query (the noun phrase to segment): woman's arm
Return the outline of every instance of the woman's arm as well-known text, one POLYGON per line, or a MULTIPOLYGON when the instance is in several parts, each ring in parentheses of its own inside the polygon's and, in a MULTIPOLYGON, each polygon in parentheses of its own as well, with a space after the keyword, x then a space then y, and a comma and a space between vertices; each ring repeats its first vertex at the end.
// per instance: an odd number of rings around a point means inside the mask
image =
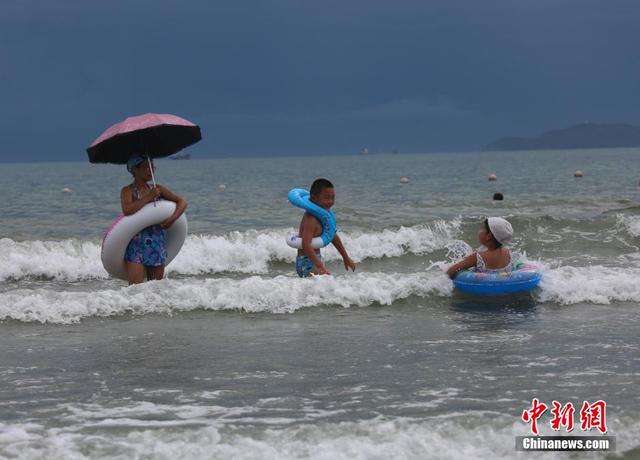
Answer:
POLYGON ((461 261, 453 265, 447 270, 447 274, 451 279, 455 278, 456 274, 460 271, 466 269, 473 268, 476 264, 477 259, 476 252, 464 258, 462 261, 461 261))
POLYGON ((183 214, 186 209, 188 205, 187 201, 167 188, 161 185, 157 185, 157 187, 160 192, 160 196, 168 201, 172 201, 176 203, 176 208, 173 214, 168 218, 163 221, 160 225, 163 229, 167 229, 183 214))

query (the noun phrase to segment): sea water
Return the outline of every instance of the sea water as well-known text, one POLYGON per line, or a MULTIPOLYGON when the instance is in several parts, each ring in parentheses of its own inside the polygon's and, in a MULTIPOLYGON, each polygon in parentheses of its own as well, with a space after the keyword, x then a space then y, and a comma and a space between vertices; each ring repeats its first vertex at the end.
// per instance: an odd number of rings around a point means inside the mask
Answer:
MULTIPOLYGON (((606 400, 607 434, 617 438, 617 455, 636 459, 640 449, 640 262, 639 149, 608 150, 222 159, 156 162, 158 181, 188 200, 189 235, 181 252, 167 270, 167 279, 131 287, 108 276, 100 262, 100 242, 108 226, 120 214, 119 191, 132 180, 123 166, 70 163, 1 164, 0 169, 0 397, 0 458, 50 459, 115 458, 350 458, 511 458, 528 455, 515 451, 515 436, 530 435, 530 426, 520 418, 536 398, 550 406, 553 400, 576 406, 576 435, 599 434, 580 430, 579 410, 584 401, 606 400), (529 296, 476 298, 456 293, 442 269, 477 246, 477 229, 485 216, 504 216, 512 222, 516 234, 510 246, 519 257, 539 262, 544 268, 543 284, 529 296), (347 274, 335 248, 323 250, 331 276, 299 279, 294 270, 295 251, 285 245, 285 235, 298 227, 302 212, 287 203, 285 194, 292 187, 308 187, 315 177, 327 177, 336 184, 336 212, 340 236, 358 268, 347 274), (505 195, 504 201, 491 200, 497 190, 505 195), (584 171, 584 178, 573 178, 576 169, 584 171), (489 173, 497 174, 497 182, 486 181, 489 173)), ((547 413, 538 421, 542 434, 552 434, 547 413)), ((566 458, 566 454, 551 452, 542 457, 566 458)))

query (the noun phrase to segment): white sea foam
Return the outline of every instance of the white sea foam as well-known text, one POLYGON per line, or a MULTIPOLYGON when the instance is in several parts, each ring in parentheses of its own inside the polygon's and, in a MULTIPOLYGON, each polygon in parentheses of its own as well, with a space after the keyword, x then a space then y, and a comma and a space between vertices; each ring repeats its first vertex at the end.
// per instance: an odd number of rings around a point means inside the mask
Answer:
MULTIPOLYGON (((146 458, 150 456, 156 459, 306 459, 331 460, 354 459, 458 459, 462 458, 495 459, 529 458, 530 454, 514 451, 515 436, 527 434, 521 421, 512 422, 504 418, 475 416, 471 424, 468 417, 449 417, 445 419, 415 420, 404 418, 310 424, 298 424, 283 428, 269 428, 252 432, 225 429, 221 420, 209 421, 207 426, 170 427, 150 424, 137 426, 130 423, 119 430, 94 425, 89 432, 85 432, 82 425, 76 424, 67 428, 48 428, 38 424, 12 425, 0 424, 0 456, 19 459, 33 459, 146 458)), ((609 427, 616 434, 617 452, 624 452, 638 447, 636 433, 639 425, 636 421, 626 424, 611 422, 609 427)), ((566 453, 560 452, 537 453, 536 457, 549 459, 566 458, 566 453)), ((582 458, 605 458, 605 453, 583 453, 582 458)))
POLYGON ((564 266, 558 268, 546 270, 541 283, 541 290, 539 294, 539 300, 546 302, 555 302, 561 304, 573 304, 583 302, 588 302, 598 304, 608 304, 615 301, 640 301, 640 283, 636 280, 640 279, 640 268, 623 268, 599 266, 578 267, 564 266))
MULTIPOLYGON (((263 274, 268 272, 270 263, 276 261, 293 263, 296 253, 285 244, 285 237, 292 229, 234 232, 224 235, 190 235, 180 253, 168 268, 169 272, 185 275, 195 275, 224 272, 234 272, 252 274, 263 274)), ((95 242, 74 240, 54 241, 32 241, 18 242, 5 238, 0 240, 0 281, 30 278, 45 278, 66 281, 109 278, 100 261, 100 245, 95 242)), ((366 259, 401 256, 405 254, 426 254, 447 247, 453 240, 460 226, 460 221, 445 222, 440 220, 431 226, 423 225, 371 232, 357 232, 340 234, 351 256, 356 262, 366 259)), ((331 246, 322 253, 326 260, 338 260, 340 254, 331 246)))
POLYGON ((345 307, 357 306, 362 307, 376 303, 387 305, 409 296, 448 295, 451 290, 451 284, 442 271, 433 271, 411 274, 358 273, 339 276, 327 276, 302 279, 292 276, 279 276, 272 278, 254 276, 240 280, 228 279, 188 280, 166 280, 112 290, 82 291, 57 291, 50 289, 15 289, 0 294, 0 320, 12 319, 29 322, 72 323, 88 317, 121 315, 125 314, 168 313, 198 309, 223 310, 240 310, 252 312, 287 313, 306 307, 333 305, 345 307))
POLYGON ((75 240, 53 241, 33 241, 17 242, 3 237, 0 241, 0 281, 30 277, 43 277, 72 281, 96 278, 107 278, 107 274, 102 266, 100 255, 100 246, 92 242, 75 240))
POLYGON ((618 227, 622 229, 631 236, 636 237, 640 236, 640 216, 619 214, 617 216, 617 223, 618 227))
MULTIPOLYGON (((452 285, 441 270, 435 267, 426 271, 407 274, 371 272, 301 279, 294 276, 267 277, 254 275, 243 279, 200 279, 166 280, 129 287, 91 291, 57 290, 49 288, 31 289, 12 289, 0 294, 0 320, 15 320, 30 322, 73 323, 89 317, 102 317, 129 314, 141 315, 152 313, 167 314, 198 309, 275 313, 291 313, 303 308, 322 306, 361 307, 375 304, 388 305, 411 296, 426 297, 451 295, 452 285)), ((599 304, 633 301, 640 302, 640 286, 636 281, 640 276, 640 269, 622 269, 600 266, 578 267, 546 268, 540 287, 535 293, 538 301, 564 305, 584 302, 599 304)))

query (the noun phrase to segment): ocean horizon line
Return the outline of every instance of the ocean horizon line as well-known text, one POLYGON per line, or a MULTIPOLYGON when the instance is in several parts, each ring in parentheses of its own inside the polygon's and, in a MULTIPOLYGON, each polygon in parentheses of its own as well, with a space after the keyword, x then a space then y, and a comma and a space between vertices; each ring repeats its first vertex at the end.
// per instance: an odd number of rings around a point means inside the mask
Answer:
MULTIPOLYGON (((206 156, 193 155, 188 159, 177 159, 172 161, 226 160, 233 159, 243 160, 250 159, 287 158, 314 157, 336 157, 359 156, 365 157, 376 156, 402 156, 435 155, 482 154, 500 153, 509 154, 509 153, 524 154, 536 152, 546 152, 550 151, 567 152, 579 152, 587 150, 592 151, 602 150, 607 151, 636 150, 640 150, 640 147, 600 147, 588 148, 554 149, 520 150, 495 150, 491 151, 473 150, 439 151, 413 152, 372 152, 364 154, 359 152, 353 153, 331 153, 271 154, 230 154, 206 156)), ((44 164, 51 163, 55 164, 68 163, 84 163, 89 159, 48 159, 44 160, 38 159, 17 161, 0 159, 0 164, 8 165, 13 164, 44 164)), ((155 159, 158 160, 170 160, 169 156, 155 159)))

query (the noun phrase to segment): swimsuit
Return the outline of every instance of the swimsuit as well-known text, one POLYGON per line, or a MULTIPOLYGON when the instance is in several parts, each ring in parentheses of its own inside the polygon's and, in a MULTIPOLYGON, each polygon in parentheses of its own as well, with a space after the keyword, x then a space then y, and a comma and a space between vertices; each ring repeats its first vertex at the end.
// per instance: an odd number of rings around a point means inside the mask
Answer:
MULTIPOLYGON (((311 275, 311 273, 316 267, 308 256, 304 255, 298 255, 296 258, 296 271, 299 277, 303 278, 311 275)), ((317 256, 321 261, 322 259, 320 255, 321 254, 317 254, 317 256)))
POLYGON ((513 266, 511 258, 511 253, 509 250, 509 262, 505 267, 496 269, 490 269, 486 267, 486 264, 480 253, 476 253, 477 258, 475 272, 495 273, 504 272, 509 273, 513 270, 513 266))
MULTIPOLYGON (((138 263, 147 266, 164 266, 167 258, 166 235, 165 231, 158 225, 153 225, 145 228, 135 235, 129 243, 126 249, 125 256, 125 261, 133 263, 138 263)), ((140 194, 137 186, 133 183, 133 197, 135 202, 140 199, 140 194)))

